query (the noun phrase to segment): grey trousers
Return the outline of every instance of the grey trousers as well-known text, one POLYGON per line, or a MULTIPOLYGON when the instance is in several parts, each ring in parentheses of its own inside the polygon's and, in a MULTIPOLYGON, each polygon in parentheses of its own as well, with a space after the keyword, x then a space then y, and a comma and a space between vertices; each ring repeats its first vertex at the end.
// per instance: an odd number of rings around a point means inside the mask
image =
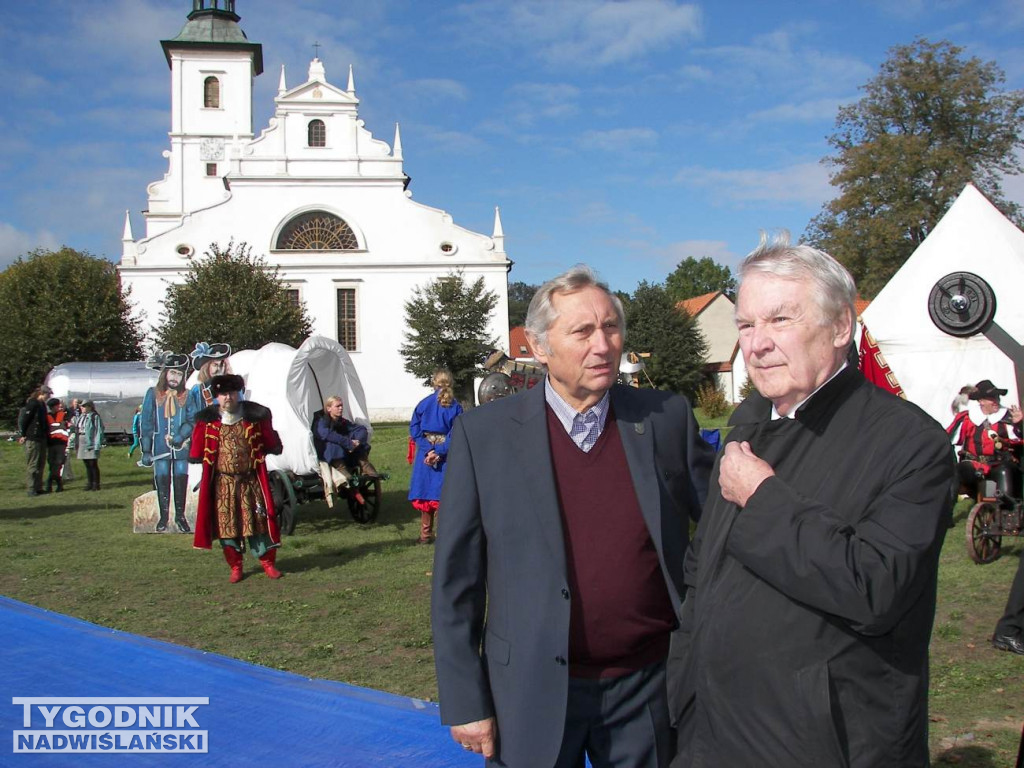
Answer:
POLYGON ((28 492, 43 492, 43 474, 47 453, 47 446, 45 441, 26 440, 24 444, 27 464, 26 483, 28 492))
POLYGON ((594 768, 657 768, 669 765, 675 750, 674 733, 669 720, 666 689, 665 662, 659 662, 627 675, 605 679, 588 679, 570 678, 567 714, 562 746, 555 768, 583 768, 585 755, 594 768))

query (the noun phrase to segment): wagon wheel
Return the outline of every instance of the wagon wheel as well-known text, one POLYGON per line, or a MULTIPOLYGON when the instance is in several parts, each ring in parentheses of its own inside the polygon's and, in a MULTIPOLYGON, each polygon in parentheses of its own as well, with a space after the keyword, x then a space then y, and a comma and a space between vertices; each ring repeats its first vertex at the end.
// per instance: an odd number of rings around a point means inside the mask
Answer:
POLYGON ((994 504, 983 502, 975 505, 970 512, 966 522, 966 543, 969 556, 977 564, 988 564, 998 559, 1001 553, 1001 542, 1002 536, 997 534, 1000 530, 996 522, 996 509, 994 504))
POLYGON ((359 490, 364 499, 364 503, 360 504, 354 497, 355 493, 349 492, 347 500, 350 513, 357 522, 366 524, 374 522, 378 515, 382 497, 382 490, 381 477, 369 477, 364 475, 359 477, 358 484, 359 490))
POLYGON ((274 506, 277 512, 279 529, 283 535, 292 535, 296 524, 295 513, 297 502, 292 486, 286 474, 280 470, 276 470, 270 473, 270 483, 274 506))

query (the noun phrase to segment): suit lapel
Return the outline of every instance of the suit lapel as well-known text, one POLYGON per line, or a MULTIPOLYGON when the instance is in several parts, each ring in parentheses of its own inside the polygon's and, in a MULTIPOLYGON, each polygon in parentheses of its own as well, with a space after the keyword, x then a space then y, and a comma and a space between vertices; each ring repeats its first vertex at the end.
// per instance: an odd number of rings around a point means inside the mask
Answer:
POLYGON ((544 394, 544 384, 542 380, 520 398, 520 408, 513 414, 510 432, 505 436, 518 450, 518 464, 504 469, 519 472, 525 481, 524 506, 529 508, 529 514, 551 550, 553 561, 563 575, 566 571, 564 536, 552 461, 547 425, 546 404, 544 394))
POLYGON ((616 386, 611 390, 612 404, 624 451, 626 456, 638 502, 649 532, 659 554, 663 552, 662 537, 660 494, 655 457, 653 429, 648 413, 640 413, 628 388, 616 386))

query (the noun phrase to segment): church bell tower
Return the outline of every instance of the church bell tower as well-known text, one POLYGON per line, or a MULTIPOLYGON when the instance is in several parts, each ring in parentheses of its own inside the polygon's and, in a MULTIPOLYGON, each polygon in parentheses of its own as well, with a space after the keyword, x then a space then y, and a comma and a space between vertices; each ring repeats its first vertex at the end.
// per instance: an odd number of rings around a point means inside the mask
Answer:
POLYGON ((223 193, 222 177, 227 174, 232 147, 253 138, 252 90, 254 78, 263 72, 262 45, 249 41, 239 24, 235 0, 191 0, 191 8, 184 26, 174 39, 160 41, 171 73, 171 112, 169 168, 155 200, 151 191, 149 215, 178 216, 209 204, 223 193))

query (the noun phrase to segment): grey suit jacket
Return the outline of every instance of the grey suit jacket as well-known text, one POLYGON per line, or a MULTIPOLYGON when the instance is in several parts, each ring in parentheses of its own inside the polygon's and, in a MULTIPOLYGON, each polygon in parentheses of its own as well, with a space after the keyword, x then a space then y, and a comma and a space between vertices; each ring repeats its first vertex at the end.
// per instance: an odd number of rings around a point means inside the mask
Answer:
MULTIPOLYGON (((454 423, 440 507, 432 590, 432 622, 442 721, 452 726, 496 716, 500 750, 494 764, 533 767, 554 764, 560 748, 567 703, 570 599, 562 525, 550 452, 543 385, 466 412, 454 423)), ((670 596, 678 610, 684 590, 682 565, 687 546, 689 519, 697 519, 705 496, 714 452, 700 439, 688 400, 668 393, 614 386, 611 393, 613 409, 641 510, 659 557, 670 596)))

